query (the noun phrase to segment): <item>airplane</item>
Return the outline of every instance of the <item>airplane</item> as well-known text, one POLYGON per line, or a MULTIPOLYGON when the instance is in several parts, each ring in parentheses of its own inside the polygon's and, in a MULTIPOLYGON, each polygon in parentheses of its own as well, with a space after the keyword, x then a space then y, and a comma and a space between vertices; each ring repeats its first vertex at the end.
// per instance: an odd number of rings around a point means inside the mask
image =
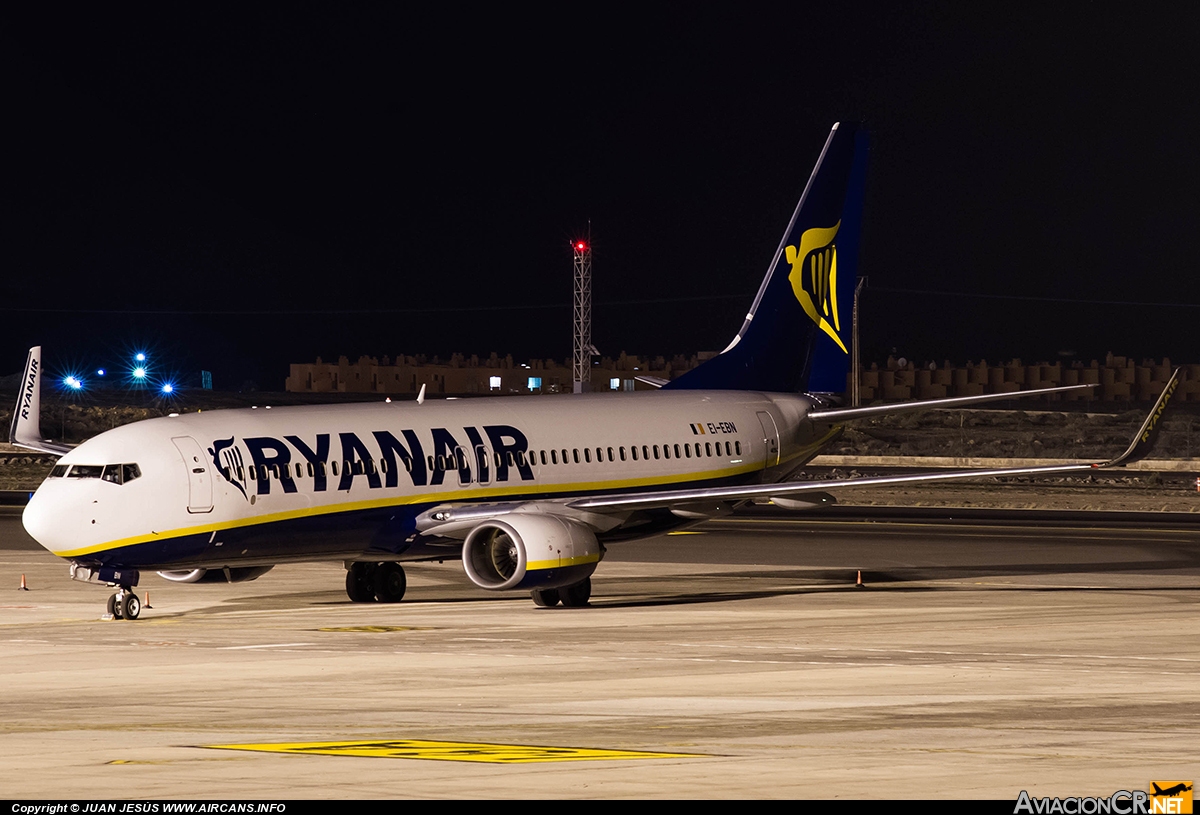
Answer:
POLYGON ((529 590, 536 606, 579 607, 590 603, 591 578, 610 543, 653 536, 730 512, 746 502, 766 499, 786 509, 811 509, 830 502, 829 491, 842 488, 984 476, 1066 472, 1118 465, 1146 455, 1179 376, 1177 371, 1126 452, 1110 461, 808 482, 786 480, 840 435, 845 421, 904 410, 957 407, 1017 396, 1069 391, 1075 386, 861 407, 839 407, 832 394, 843 392, 848 368, 848 309, 853 300, 867 153, 866 133, 851 126, 834 125, 741 328, 725 351, 654 391, 556 396, 528 396, 224 410, 151 419, 109 430, 73 448, 43 440, 38 421, 41 347, 30 349, 10 433, 13 444, 62 456, 23 510, 24 528, 47 550, 69 561, 72 578, 114 587, 105 617, 137 619, 142 605, 134 590, 146 570, 180 583, 254 580, 280 563, 341 560, 346 567, 345 591, 353 602, 397 602, 406 594, 405 562, 461 559, 467 577, 482 590, 529 590))
POLYGON ((1183 792, 1191 791, 1193 786, 1183 782, 1174 785, 1164 790, 1155 783, 1151 782, 1154 789, 1151 795, 1155 797, 1173 797, 1178 795, 1183 792))

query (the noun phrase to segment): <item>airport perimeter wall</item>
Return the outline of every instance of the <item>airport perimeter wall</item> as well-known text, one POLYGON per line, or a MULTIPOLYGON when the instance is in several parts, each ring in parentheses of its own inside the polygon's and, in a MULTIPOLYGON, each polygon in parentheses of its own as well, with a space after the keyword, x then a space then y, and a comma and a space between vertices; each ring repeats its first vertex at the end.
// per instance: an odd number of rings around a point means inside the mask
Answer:
MULTIPOLYGON (((859 377, 862 403, 1003 393, 1058 386, 1088 384, 1097 386, 1090 391, 1052 395, 1049 401, 1150 401, 1159 394, 1174 369, 1169 359, 1135 361, 1131 358, 1110 354, 1103 360, 1026 364, 1018 359, 993 366, 984 361, 958 365, 950 362, 917 364, 891 358, 863 369, 859 377)), ((446 362, 419 356, 390 358, 361 357, 353 364, 344 356, 335 363, 292 364, 285 390, 298 393, 349 392, 353 393, 416 394, 423 384, 430 394, 461 394, 558 393, 572 390, 571 366, 549 358, 516 365, 511 355, 502 358, 495 354, 484 360, 455 354, 446 362)), ((639 374, 671 379, 712 357, 712 353, 651 359, 622 354, 615 359, 603 357, 592 367, 592 391, 635 390, 651 387, 635 381, 639 374)), ((1186 364, 1179 394, 1184 401, 1200 401, 1200 364, 1186 364)))

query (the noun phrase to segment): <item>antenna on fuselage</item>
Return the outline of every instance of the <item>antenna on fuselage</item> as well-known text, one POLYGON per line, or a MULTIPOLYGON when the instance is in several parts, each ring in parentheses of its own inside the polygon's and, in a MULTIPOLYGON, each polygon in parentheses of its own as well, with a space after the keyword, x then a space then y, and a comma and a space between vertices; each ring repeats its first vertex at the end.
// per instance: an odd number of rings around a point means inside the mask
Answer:
POLYGON ((426 388, 426 384, 423 383, 417 396, 416 400, 419 405, 423 403, 425 396, 426 388))

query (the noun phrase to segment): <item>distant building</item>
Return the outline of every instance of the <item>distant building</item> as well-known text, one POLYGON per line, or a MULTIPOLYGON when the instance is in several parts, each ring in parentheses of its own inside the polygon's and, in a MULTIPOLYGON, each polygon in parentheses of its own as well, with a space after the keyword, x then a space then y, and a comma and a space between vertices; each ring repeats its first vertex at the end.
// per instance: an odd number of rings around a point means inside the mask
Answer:
MULTIPOLYGON (((537 359, 521 364, 514 363, 511 354, 501 358, 493 352, 487 360, 455 354, 445 361, 420 355, 397 357, 394 362, 388 358, 362 357, 353 364, 344 355, 335 363, 325 363, 320 357, 313 364, 292 364, 285 388, 290 392, 342 392, 396 394, 417 394, 423 384, 429 394, 464 395, 534 393, 569 393, 572 389, 572 367, 552 359, 537 359)), ((641 374, 670 380, 715 354, 706 353, 685 357, 677 356, 669 361, 660 356, 650 361, 621 353, 615 360, 604 356, 592 368, 592 391, 629 391, 650 387, 634 380, 641 374)))
MULTIPOLYGON (((1079 384, 1097 384, 1093 391, 1055 394, 1049 400, 1144 401, 1155 399, 1173 371, 1169 360, 1141 362, 1111 354, 1101 361, 1025 365, 1018 359, 992 366, 985 361, 963 365, 903 362, 890 358, 882 366, 874 362, 860 374, 861 402, 943 398, 1079 384)), ((571 363, 548 359, 516 364, 511 355, 501 358, 493 352, 486 360, 454 354, 446 361, 421 355, 390 358, 361 357, 353 364, 344 356, 335 363, 291 364, 286 391, 312 393, 337 392, 415 395, 424 384, 428 394, 455 395, 569 393, 572 389, 571 363)), ((615 360, 604 356, 591 368, 593 392, 642 390, 652 387, 635 381, 640 374, 670 380, 715 355, 709 352, 683 357, 647 359, 622 353, 615 360)), ((1186 365, 1179 392, 1185 401, 1200 401, 1200 365, 1186 365)))

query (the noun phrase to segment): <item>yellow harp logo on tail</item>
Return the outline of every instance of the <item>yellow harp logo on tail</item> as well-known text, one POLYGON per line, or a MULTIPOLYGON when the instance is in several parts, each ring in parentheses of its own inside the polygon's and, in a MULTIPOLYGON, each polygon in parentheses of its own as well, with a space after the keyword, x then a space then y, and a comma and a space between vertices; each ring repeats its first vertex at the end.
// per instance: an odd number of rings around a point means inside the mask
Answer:
POLYGON ((848 353, 845 345, 839 336, 840 326, 837 296, 837 257, 835 240, 841 221, 829 228, 813 228, 805 231, 801 237, 799 248, 789 245, 785 249, 786 260, 792 267, 789 277, 795 296, 808 316, 830 337, 835 341, 842 351, 848 353))

